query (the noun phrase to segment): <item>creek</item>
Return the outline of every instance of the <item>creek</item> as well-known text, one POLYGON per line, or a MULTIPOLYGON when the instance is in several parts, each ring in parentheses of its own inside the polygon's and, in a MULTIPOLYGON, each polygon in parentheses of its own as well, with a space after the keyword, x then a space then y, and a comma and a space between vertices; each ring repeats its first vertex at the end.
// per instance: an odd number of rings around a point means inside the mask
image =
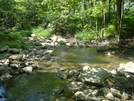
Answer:
MULTIPOLYGON (((120 63, 126 63, 130 61, 134 62, 134 52, 132 51, 126 51, 126 52, 122 54, 123 50, 109 51, 111 53, 110 56, 108 52, 98 52, 97 53, 96 48, 90 48, 70 47, 58 47, 54 53, 57 57, 61 58, 55 62, 54 65, 47 67, 46 68, 46 72, 42 73, 35 72, 28 74, 24 74, 13 78, 4 83, 4 87, 5 87, 6 91, 5 95, 10 98, 9 101, 56 101, 56 99, 59 99, 67 101, 74 101, 73 98, 72 92, 67 89, 66 85, 69 81, 57 78, 53 72, 51 72, 55 70, 55 68, 60 69, 77 69, 81 68, 86 65, 93 66, 100 66, 107 69, 109 71, 113 69, 118 68, 120 63), (61 88, 59 89, 57 91, 57 88, 61 88), (58 65, 55 64, 57 63, 58 65)), ((0 93, 2 93, 4 88, 1 88, 0 91, 0 93)), ((0 101, 5 101, 5 99, 0 98, 0 101)), ((45 64, 45 62, 42 62, 41 65, 45 64)))

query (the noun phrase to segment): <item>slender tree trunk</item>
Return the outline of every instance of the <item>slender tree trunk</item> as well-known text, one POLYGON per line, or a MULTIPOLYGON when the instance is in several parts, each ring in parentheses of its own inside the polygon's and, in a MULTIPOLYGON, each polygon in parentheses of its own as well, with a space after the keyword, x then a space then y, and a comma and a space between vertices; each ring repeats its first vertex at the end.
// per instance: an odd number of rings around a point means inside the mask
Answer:
POLYGON ((98 33, 98 19, 96 17, 95 21, 96 19, 96 32, 95 30, 97 37, 97 39, 101 39, 100 35, 98 33))
POLYGON ((108 10, 109 8, 108 19, 108 23, 110 21, 111 17, 111 0, 109 0, 109 6, 108 10))
POLYGON ((125 0, 117 0, 117 32, 118 38, 118 42, 120 42, 122 34, 122 25, 123 11, 123 7, 124 3, 123 5, 124 1, 125 0))
POLYGON ((102 33, 102 37, 101 35, 102 39, 103 39, 105 31, 105 6, 104 8, 105 4, 105 0, 102 0, 103 4, 102 13, 102 28, 103 26, 102 33))

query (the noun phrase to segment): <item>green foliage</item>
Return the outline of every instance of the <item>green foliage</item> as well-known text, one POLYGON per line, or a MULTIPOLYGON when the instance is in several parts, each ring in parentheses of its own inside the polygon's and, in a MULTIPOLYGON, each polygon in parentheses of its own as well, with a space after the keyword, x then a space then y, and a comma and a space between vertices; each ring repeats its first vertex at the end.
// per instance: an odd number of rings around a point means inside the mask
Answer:
POLYGON ((37 27, 39 28, 34 28, 32 29, 32 33, 36 34, 38 36, 45 36, 43 37, 50 36, 51 35, 50 31, 41 27, 37 27))
POLYGON ((9 41, 10 40, 2 41, 1 40, 0 46, 9 46, 11 48, 17 48, 28 49, 29 46, 26 45, 24 40, 22 39, 17 39, 19 40, 15 40, 9 41))
POLYGON ((106 28, 105 30, 104 37, 107 37, 111 35, 115 35, 115 31, 116 29, 115 25, 113 25, 109 24, 106 28))
MULTIPOLYGON (((39 36, 44 36, 51 35, 50 31, 54 34, 59 34, 63 35, 70 34, 75 35, 75 33, 78 38, 80 38, 84 40, 90 40, 95 38, 93 37, 103 36, 102 33, 103 31, 104 37, 106 37, 110 35, 114 35, 116 29, 114 25, 116 25, 117 21, 116 2, 115 0, 106 0, 102 1, 98 0, 0 0, 0 29, 4 28, 8 31, 4 31, 4 34, 10 34, 3 39, 8 40, 12 40, 20 38, 20 37, 29 36, 33 33, 37 34, 39 36)), ((125 37, 129 36, 133 37, 132 32, 133 32, 134 14, 133 16, 134 9, 131 5, 127 5, 124 10, 123 31, 123 36, 125 37)), ((128 0, 124 2, 126 3, 130 1, 128 0)))
POLYGON ((94 35, 95 31, 93 30, 89 30, 91 31, 85 31, 79 32, 76 34, 75 35, 76 38, 82 39, 82 41, 85 41, 83 42, 90 40, 88 41, 94 40, 96 36, 94 35))

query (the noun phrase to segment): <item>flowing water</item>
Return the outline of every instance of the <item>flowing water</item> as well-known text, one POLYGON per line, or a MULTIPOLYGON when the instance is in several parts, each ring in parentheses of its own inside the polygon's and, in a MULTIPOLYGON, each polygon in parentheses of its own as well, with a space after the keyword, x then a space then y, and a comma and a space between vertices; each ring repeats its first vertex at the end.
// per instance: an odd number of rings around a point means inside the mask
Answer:
MULTIPOLYGON (((55 76, 53 72, 50 72, 55 70, 55 68, 70 69, 78 69, 86 65, 93 66, 100 66, 107 69, 107 70, 111 70, 115 68, 118 68, 120 63, 126 63, 130 61, 133 61, 134 63, 134 52, 132 51, 128 51, 127 53, 123 54, 121 53, 124 52, 119 50, 115 52, 111 51, 109 52, 114 53, 116 54, 111 54, 103 52, 104 53, 100 52, 102 53, 97 52, 95 48, 86 48, 74 47, 68 48, 64 47, 60 47, 58 48, 57 48, 54 54, 60 58, 59 60, 53 63, 52 64, 50 67, 45 67, 45 68, 47 72, 41 73, 37 73, 37 72, 30 74, 25 74, 12 79, 7 82, 5 87, 7 91, 6 95, 11 98, 9 101, 56 101, 56 99, 66 99, 66 101, 73 101, 72 95, 71 91, 68 91, 66 87, 66 84, 69 82, 66 80, 60 79, 56 77, 55 76), (57 87, 59 87, 61 91, 55 91, 59 93, 56 93, 54 92, 57 87)), ((42 66, 46 64, 45 62, 39 64, 43 65, 42 66)), ((3 100, 2 100, 0 97, 0 101, 5 101, 3 100)), ((1 91, 4 88, 0 89, 0 90, 1 91)))

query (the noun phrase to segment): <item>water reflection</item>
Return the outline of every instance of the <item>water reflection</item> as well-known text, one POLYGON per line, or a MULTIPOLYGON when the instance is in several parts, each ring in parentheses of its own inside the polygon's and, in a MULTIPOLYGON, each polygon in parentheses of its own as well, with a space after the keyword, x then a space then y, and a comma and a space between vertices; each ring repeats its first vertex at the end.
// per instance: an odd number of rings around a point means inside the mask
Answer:
POLYGON ((81 66, 87 65, 94 66, 101 66, 109 70, 112 70, 114 68, 118 68, 119 64, 122 63, 126 63, 130 61, 133 61, 134 63, 134 52, 130 52, 125 54, 121 54, 121 52, 120 51, 116 53, 112 54, 109 55, 108 53, 104 52, 97 52, 95 48, 82 48, 76 47, 73 47, 69 48, 61 48, 57 49, 57 50, 56 54, 60 57, 62 58, 58 61, 61 65, 62 63, 62 68, 77 68, 81 66))
POLYGON ((61 96, 67 98, 65 97, 70 98, 72 93, 71 93, 67 91, 65 91, 66 85, 67 82, 64 80, 59 79, 55 77, 53 73, 33 73, 30 75, 26 75, 26 74, 20 77, 16 78, 13 79, 8 82, 6 86, 8 97, 10 98, 9 101, 51 101, 61 96), (59 94, 55 95, 52 90, 56 88, 59 87, 64 90, 64 93, 59 94))

